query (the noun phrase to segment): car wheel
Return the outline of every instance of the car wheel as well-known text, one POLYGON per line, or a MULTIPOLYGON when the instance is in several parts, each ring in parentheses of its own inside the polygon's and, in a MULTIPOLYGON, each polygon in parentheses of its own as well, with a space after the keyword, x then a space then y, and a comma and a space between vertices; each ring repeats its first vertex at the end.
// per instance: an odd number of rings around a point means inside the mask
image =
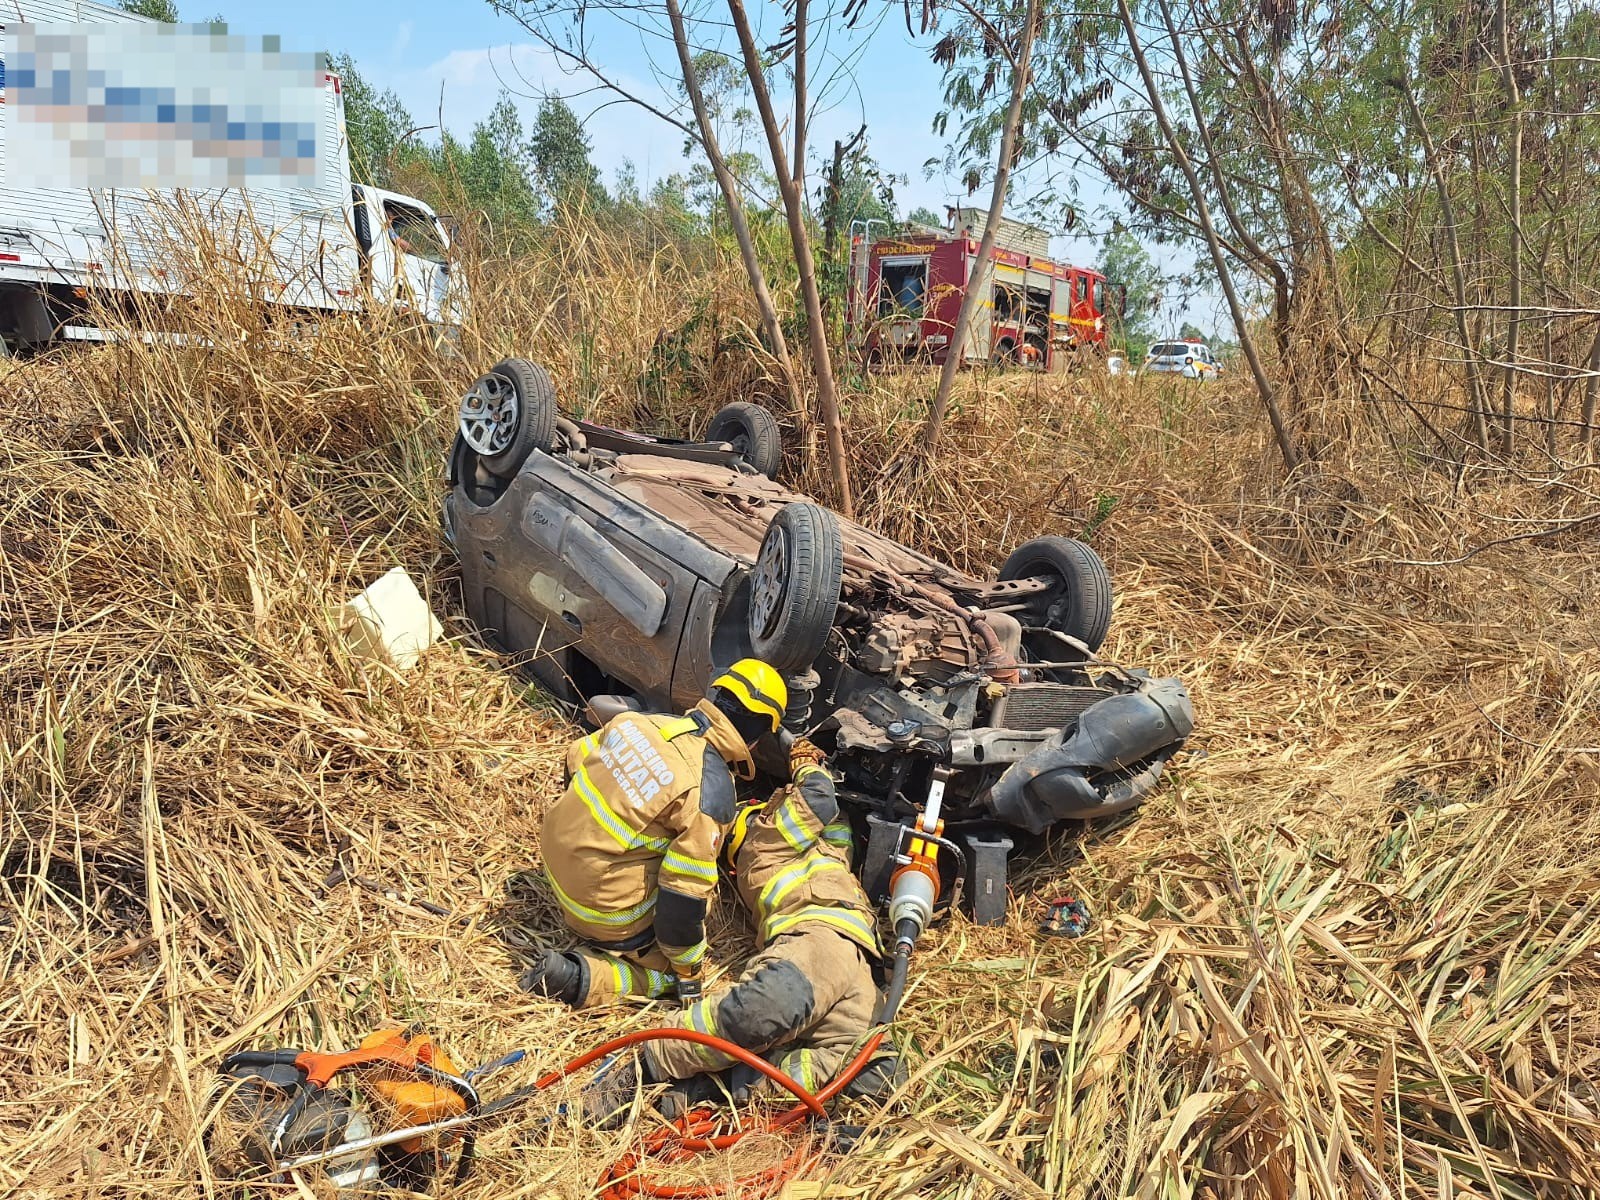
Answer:
POLYGON ((1052 588, 1033 600, 1024 615, 1030 622, 1079 639, 1092 650, 1098 650, 1109 630, 1113 593, 1109 573, 1097 553, 1080 541, 1061 537, 1046 537, 1029 541, 1012 552, 999 572, 999 580, 1039 578, 1052 582, 1052 588))
POLYGON ((471 503, 481 508, 492 505, 504 489, 505 481, 480 469, 481 459, 458 432, 453 442, 449 470, 449 482, 451 487, 463 493, 471 503))
POLYGON ((778 421, 772 412, 759 403, 737 402, 725 406, 715 414, 707 428, 707 441, 729 443, 744 461, 761 474, 769 478, 775 478, 782 460, 782 436, 778 421))
POLYGON ((807 669, 823 650, 833 625, 842 587, 843 563, 842 540, 837 519, 829 510, 810 502, 793 502, 783 507, 771 520, 758 554, 752 578, 748 628, 752 651, 782 674, 807 669))
POLYGON ((457 426, 464 441, 488 471, 502 478, 513 478, 533 449, 548 451, 554 442, 557 407, 554 386, 544 368, 523 358, 507 358, 476 380, 460 401, 457 426))

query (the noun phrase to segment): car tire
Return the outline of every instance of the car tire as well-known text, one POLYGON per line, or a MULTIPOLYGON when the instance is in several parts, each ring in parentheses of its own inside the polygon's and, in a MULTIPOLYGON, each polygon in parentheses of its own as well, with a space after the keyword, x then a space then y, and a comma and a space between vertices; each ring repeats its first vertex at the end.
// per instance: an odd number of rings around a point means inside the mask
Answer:
POLYGON ((763 476, 775 478, 782 461, 782 435, 778 420, 772 412, 760 404, 745 402, 727 404, 713 416, 706 433, 707 441, 729 443, 746 463, 763 476))
POLYGON ((752 573, 748 629, 752 652, 782 674, 808 669, 823 650, 834 621, 841 593, 843 570, 843 544, 837 518, 828 510, 813 503, 796 501, 783 506, 770 522, 752 573))
POLYGON ((1032 540, 1012 551, 999 572, 1000 581, 1030 578, 1054 579, 1059 583, 1024 614, 1033 622, 1077 639, 1096 652, 1108 633, 1111 616, 1113 593, 1109 572, 1095 550, 1075 539, 1051 536, 1032 540))
POLYGON ((465 443, 489 472, 503 479, 513 479, 533 450, 549 451, 554 442, 558 410, 554 386, 545 368, 522 358, 509 358, 497 364, 469 388, 458 408, 458 429, 465 443))

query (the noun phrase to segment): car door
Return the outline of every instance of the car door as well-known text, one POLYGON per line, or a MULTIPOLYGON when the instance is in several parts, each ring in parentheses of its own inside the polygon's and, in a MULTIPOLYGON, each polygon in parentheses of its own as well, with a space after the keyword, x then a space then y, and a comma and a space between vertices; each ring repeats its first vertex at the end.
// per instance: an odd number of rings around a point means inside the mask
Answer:
POLYGON ((557 459, 538 454, 519 478, 531 481, 520 524, 526 544, 539 549, 546 568, 530 574, 528 587, 540 589, 539 602, 562 626, 572 648, 609 677, 658 704, 669 701, 683 633, 697 607, 715 603, 724 581, 738 564, 676 525, 611 488, 604 480, 573 469, 557 459))

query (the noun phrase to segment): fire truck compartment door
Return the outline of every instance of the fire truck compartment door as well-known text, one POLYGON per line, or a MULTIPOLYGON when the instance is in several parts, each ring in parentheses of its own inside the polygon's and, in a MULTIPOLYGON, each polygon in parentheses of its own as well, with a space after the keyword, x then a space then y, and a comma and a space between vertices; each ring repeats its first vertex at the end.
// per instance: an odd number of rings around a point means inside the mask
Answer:
POLYGON ((1051 309, 1052 321, 1059 325, 1069 325, 1072 311, 1073 293, 1073 285, 1071 279, 1055 279, 1053 283, 1051 309))
POLYGON ((979 263, 976 257, 970 254, 967 258, 968 286, 979 291, 980 307, 970 333, 966 349, 966 360, 985 362, 989 359, 993 340, 993 325, 996 315, 994 299, 994 281, 993 262, 979 263))

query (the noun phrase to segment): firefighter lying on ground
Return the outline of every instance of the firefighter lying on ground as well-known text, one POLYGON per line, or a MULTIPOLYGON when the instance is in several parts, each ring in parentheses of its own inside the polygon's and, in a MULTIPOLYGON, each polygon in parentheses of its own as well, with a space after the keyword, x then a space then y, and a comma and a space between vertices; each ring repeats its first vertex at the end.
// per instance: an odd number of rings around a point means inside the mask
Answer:
MULTIPOLYGON (((852 831, 840 817, 833 781, 821 765, 822 753, 803 739, 794 744, 790 763, 794 781, 765 804, 748 806, 739 812, 722 855, 741 901, 755 922, 758 951, 731 989, 698 1000, 664 1023, 718 1035, 762 1056, 810 1090, 819 1089, 856 1053, 873 1024, 879 999, 871 965, 881 957, 873 906, 847 865, 852 831)), ((709 1098, 718 1090, 710 1075, 730 1069, 727 1090, 738 1100, 746 1090, 769 1091, 774 1085, 715 1049, 692 1042, 658 1041, 646 1044, 633 1064, 621 1062, 595 1079, 585 1093, 585 1113, 605 1121, 631 1101, 637 1083, 677 1083, 668 1111, 709 1098)), ((850 1095, 869 1096, 885 1092, 895 1083, 899 1064, 888 1045, 849 1087, 850 1095)))
POLYGON ((570 952, 550 951, 519 980, 526 991, 558 999, 580 1010, 606 1004, 625 994, 659 997, 674 992, 684 1002, 696 999, 706 946, 704 925, 708 902, 716 888, 718 851, 737 808, 733 770, 746 780, 754 778, 752 744, 779 729, 787 702, 786 686, 774 668, 756 659, 742 659, 714 680, 709 696, 683 717, 624 712, 568 749, 569 786, 544 815, 541 840, 544 871, 567 925, 586 943, 570 952))

